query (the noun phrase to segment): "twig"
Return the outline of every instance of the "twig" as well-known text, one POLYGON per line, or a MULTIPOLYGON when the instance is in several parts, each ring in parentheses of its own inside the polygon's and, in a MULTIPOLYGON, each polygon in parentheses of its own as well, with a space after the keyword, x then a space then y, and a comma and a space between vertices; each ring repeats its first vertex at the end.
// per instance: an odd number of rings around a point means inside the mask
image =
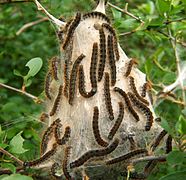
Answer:
POLYGON ((151 160, 165 161, 167 156, 168 155, 163 155, 159 156, 147 156, 134 159, 133 159, 130 161, 128 162, 131 162, 133 164, 145 161, 153 161, 151 160))
POLYGON ((15 91, 20 93, 32 99, 37 103, 41 103, 43 101, 41 100, 37 97, 31 94, 21 90, 8 85, 1 83, 0 82, 0 87, 2 87, 15 91))
POLYGON ((6 155, 8 156, 20 165, 21 165, 22 167, 24 162, 19 159, 7 151, 0 147, 0 152, 1 152, 6 155))
POLYGON ((49 18, 46 17, 42 18, 38 20, 28 23, 22 26, 16 33, 17 37, 19 35, 28 28, 38 24, 45 21, 48 21, 48 19, 49 18))
POLYGON ((120 33, 119 36, 125 36, 130 35, 136 32, 136 30, 133 30, 128 32, 122 33, 120 33))
POLYGON ((133 18, 142 23, 143 23, 145 22, 138 17, 129 12, 128 12, 127 8, 123 9, 119 8, 119 7, 112 4, 113 3, 108 2, 108 5, 112 7, 125 14, 133 18))
POLYGON ((20 3, 33 2, 33 0, 19 0, 21 1, 17 0, 0 0, 0 4, 4 4, 13 3, 20 3))

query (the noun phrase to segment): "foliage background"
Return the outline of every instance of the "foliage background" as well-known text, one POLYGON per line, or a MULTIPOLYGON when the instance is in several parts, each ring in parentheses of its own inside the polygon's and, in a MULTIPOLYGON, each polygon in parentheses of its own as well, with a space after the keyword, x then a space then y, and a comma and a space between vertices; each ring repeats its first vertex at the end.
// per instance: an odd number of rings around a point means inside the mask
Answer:
MULTIPOLYGON (((173 83, 177 79, 178 75, 175 52, 179 54, 179 59, 183 64, 182 69, 186 68, 185 64, 186 58, 186 0, 111 0, 110 2, 123 9, 128 2, 128 11, 140 19, 138 21, 133 18, 110 7, 107 13, 112 20, 113 25, 116 29, 119 39, 121 45, 128 57, 136 58, 138 60, 140 69, 147 74, 147 78, 152 82, 155 101, 154 105, 157 115, 163 119, 162 125, 173 137, 175 141, 175 146, 166 163, 160 164, 148 179, 169 179, 177 177, 184 178, 180 174, 186 174, 186 161, 184 158, 186 126, 186 109, 184 105, 183 93, 179 87, 174 91, 175 99, 167 99, 167 96, 158 96, 164 86, 173 83), (171 39, 177 39, 176 49, 172 46, 171 39), (140 20, 145 22, 141 24, 140 20), (128 33, 123 35, 121 33, 128 33)), ((0 0, 0 82, 17 88, 21 88, 23 84, 23 78, 14 74, 14 70, 20 71, 23 76, 27 74, 29 68, 24 66, 29 60, 35 57, 40 57, 43 61, 43 66, 37 75, 30 79, 31 83, 25 90, 36 96, 43 97, 43 91, 44 77, 47 70, 47 63, 50 58, 55 55, 59 55, 59 45, 53 25, 47 21, 38 24, 27 29, 19 35, 15 33, 25 24, 39 19, 45 16, 42 13, 37 11, 35 4, 31 2, 19 3, 7 3, 3 4, 0 0)), ((39 116, 43 109, 42 105, 36 103, 30 99, 15 92, 0 87, 0 146, 13 154, 23 160, 30 160, 39 156, 40 135, 45 124, 39 122, 39 116)), ((90 0, 47 0, 42 2, 43 6, 56 17, 61 17, 68 19, 78 11, 85 12, 92 10, 95 6, 95 2, 90 0)), ((0 160, 1 169, 8 168, 15 174, 16 163, 1 153, 0 160)), ((1 175, 0 179, 5 179, 11 176, 1 175)), ((21 176, 17 178, 28 179, 31 177, 25 176, 21 176)), ((31 171, 27 174, 33 177, 31 171)), ((18 175, 13 175, 14 180, 18 175)), ((182 79, 186 85, 185 78, 182 79)), ((118 179, 123 179, 119 176, 118 179)))

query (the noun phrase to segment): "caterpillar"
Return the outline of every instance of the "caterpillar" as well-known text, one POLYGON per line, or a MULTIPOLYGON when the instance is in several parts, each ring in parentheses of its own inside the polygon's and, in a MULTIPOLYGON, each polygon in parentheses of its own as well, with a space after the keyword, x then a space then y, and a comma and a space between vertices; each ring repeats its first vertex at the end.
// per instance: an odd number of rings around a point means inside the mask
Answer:
POLYGON ((121 162, 121 161, 125 161, 135 156, 141 154, 145 154, 143 153, 147 154, 149 152, 145 149, 139 149, 132 151, 116 158, 106 161, 106 164, 109 165, 121 162))
POLYGON ((116 82, 116 71, 115 58, 113 50, 113 36, 109 35, 108 34, 107 43, 107 48, 108 48, 107 50, 109 62, 111 74, 111 85, 114 86, 116 82))
POLYGON ((136 148, 136 142, 135 142, 133 137, 130 135, 128 135, 128 139, 130 143, 130 150, 135 150, 136 148))
POLYGON ((135 85, 134 78, 131 76, 129 76, 129 83, 133 92, 138 99, 139 100, 144 103, 144 104, 149 105, 149 102, 139 95, 138 91, 137 90, 135 85))
POLYGON ((148 84, 148 82, 147 82, 143 84, 141 94, 142 97, 145 97, 146 95, 148 84))
POLYGON ((68 125, 65 129, 65 132, 63 136, 59 142, 58 140, 59 145, 63 145, 67 143, 65 142, 68 142, 70 137, 71 131, 70 125, 69 127, 68 125))
POLYGON ((70 167, 71 169, 77 167, 81 166, 82 165, 86 162, 91 158, 97 157, 104 156, 111 153, 112 152, 116 149, 119 143, 119 139, 115 139, 110 145, 103 149, 101 149, 91 150, 85 153, 79 158, 71 163, 70 162, 70 167))
POLYGON ((93 118, 92 124, 93 132, 96 142, 101 146, 106 147, 109 145, 108 142, 104 141, 101 136, 100 134, 99 127, 98 118, 99 120, 99 110, 97 106, 94 107, 93 118))
POLYGON ((104 20, 108 23, 110 24, 110 19, 104 14, 100 12, 94 11, 95 12, 90 12, 83 15, 83 18, 84 20, 88 18, 95 18, 99 19, 104 20))
POLYGON ((149 175, 155 167, 157 165, 158 161, 156 160, 152 160, 150 161, 145 165, 144 170, 143 169, 144 174, 149 175))
POLYGON ((166 154, 167 154, 172 151, 172 136, 170 135, 168 135, 168 137, 166 141, 166 154))
POLYGON ((38 159, 32 161, 26 162, 24 162, 23 166, 26 167, 36 166, 42 163, 47 160, 56 153, 57 147, 57 143, 54 143, 52 149, 47 152, 38 159))
POLYGON ((120 102, 118 103, 119 107, 119 114, 117 119, 114 125, 110 131, 108 137, 108 139, 112 140, 114 136, 119 128, 122 122, 124 115, 124 106, 122 102, 120 102))
POLYGON ((61 121, 59 118, 55 120, 55 125, 54 132, 54 136, 57 143, 60 144, 60 133, 62 125, 60 122, 61 121))
POLYGON ((135 59, 131 59, 128 63, 127 66, 126 71, 124 75, 126 77, 128 77, 130 75, 132 68, 134 64, 137 64, 137 61, 135 59))
POLYGON ((69 26, 67 33, 66 38, 63 44, 62 43, 62 47, 65 51, 66 48, 73 36, 73 34, 75 30, 79 24, 81 20, 81 14, 80 13, 76 13, 76 16, 75 17, 69 26))
POLYGON ((114 91, 119 93, 124 99, 128 110, 132 115, 135 119, 137 121, 139 121, 140 120, 138 115, 133 108, 131 104, 130 99, 129 99, 127 94, 125 93, 126 92, 121 89, 117 87, 116 88, 115 86, 114 91))
POLYGON ((116 58, 116 60, 119 60, 120 58, 118 47, 117 38, 115 30, 112 28, 113 27, 106 23, 103 23, 102 26, 104 28, 109 31, 109 32, 113 37, 113 48, 116 58))
POLYGON ((106 71, 105 75, 104 88, 105 103, 107 110, 109 114, 109 119, 112 120, 114 119, 114 115, 112 105, 110 90, 110 85, 109 81, 110 83, 109 75, 106 71))
POLYGON ((70 79, 69 95, 69 103, 71 106, 75 95, 76 85, 76 79, 78 68, 79 65, 85 56, 84 54, 81 54, 76 60, 73 65, 71 72, 70 79))
POLYGON ((97 87, 92 87, 91 91, 90 92, 86 92, 85 87, 85 77, 84 72, 83 65, 80 65, 79 68, 79 92, 83 97, 88 98, 92 97, 96 92, 97 91, 97 87))
POLYGON ((100 29, 99 30, 99 41, 100 39, 99 47, 100 51, 99 52, 100 56, 99 60, 98 75, 98 81, 100 82, 102 80, 103 74, 105 68, 106 54, 106 41, 105 34, 102 28, 100 29))
POLYGON ((62 94, 63 86, 61 85, 60 84, 57 96, 55 100, 51 111, 50 112, 50 116, 53 116, 56 112, 58 108, 60 101, 62 97, 62 94))
POLYGON ((52 77, 57 81, 58 79, 58 70, 59 62, 59 58, 55 56, 56 57, 54 57, 50 60, 51 66, 52 77))
POLYGON ((51 100, 50 87, 50 86, 52 79, 52 75, 51 71, 49 71, 46 76, 45 81, 44 90, 45 88, 45 94, 47 98, 51 100))
POLYGON ((49 116, 47 113, 43 112, 42 112, 39 118, 41 120, 39 121, 45 122, 46 120, 47 118, 48 120, 49 116))
POLYGON ((66 178, 66 179, 71 180, 72 178, 68 170, 68 163, 71 147, 72 146, 69 146, 65 147, 64 157, 63 161, 62 165, 63 163, 62 167, 64 175, 66 178))
POLYGON ((160 142, 167 133, 167 131, 163 130, 162 130, 158 136, 156 138, 154 142, 151 146, 152 151, 154 151, 159 144, 160 142))
POLYGON ((145 130, 148 131, 149 131, 152 125, 153 121, 153 117, 152 113, 149 108, 139 101, 132 93, 128 92, 128 95, 131 100, 136 107, 145 114, 145 115, 147 119, 146 125, 145 126, 145 130))

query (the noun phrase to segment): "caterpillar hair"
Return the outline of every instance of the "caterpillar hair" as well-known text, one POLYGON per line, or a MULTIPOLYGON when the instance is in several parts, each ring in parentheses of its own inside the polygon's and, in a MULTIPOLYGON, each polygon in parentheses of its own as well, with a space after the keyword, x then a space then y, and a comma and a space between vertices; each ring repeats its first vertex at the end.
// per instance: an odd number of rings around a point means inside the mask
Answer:
POLYGON ((72 105, 75 94, 76 88, 76 78, 78 70, 78 67, 81 62, 85 56, 84 54, 81 54, 76 60, 73 65, 71 72, 70 79, 69 95, 69 104, 72 105))
POLYGON ((116 60, 119 60, 120 58, 118 47, 117 38, 115 30, 111 27, 113 26, 108 25, 110 24, 104 23, 103 22, 102 27, 105 28, 108 32, 109 30, 109 32, 113 37, 113 48, 116 58, 116 60))
POLYGON ((172 151, 172 136, 170 135, 168 135, 168 137, 166 141, 166 154, 167 154, 172 151))
POLYGON ((110 90, 110 85, 109 81, 110 83, 109 75, 106 71, 105 75, 104 88, 105 103, 107 110, 109 114, 109 119, 112 120, 114 119, 114 115, 112 105, 110 90))
POLYGON ((108 165, 109 165, 121 162, 121 161, 125 161, 137 155, 142 154, 146 154, 149 152, 145 149, 138 149, 133 151, 132 151, 116 158, 110 160, 105 163, 108 165))
POLYGON ((128 63, 127 66, 126 71, 124 75, 126 77, 128 77, 130 75, 132 68, 134 64, 137 64, 137 61, 135 59, 131 59, 128 63))
POLYGON ((149 108, 138 100, 132 93, 128 92, 128 95, 133 103, 139 110, 143 112, 146 117, 147 121, 145 127, 145 131, 149 131, 152 125, 153 121, 153 117, 152 113, 149 108))
POLYGON ((45 90, 45 94, 47 98, 51 100, 50 87, 50 86, 52 79, 52 75, 51 71, 48 71, 47 75, 46 75, 44 88, 45 90))
POLYGON ((109 62, 111 74, 111 85, 114 86, 116 82, 116 71, 115 58, 113 50, 113 36, 109 35, 108 34, 107 42, 107 46, 108 50, 107 50, 109 62))
POLYGON ((162 130, 158 136, 156 138, 154 142, 151 146, 152 151, 154 151, 159 144, 160 142, 167 133, 167 131, 163 130, 162 130))
POLYGON ((65 132, 63 136, 59 142, 58 140, 59 145, 63 145, 67 143, 69 140, 71 134, 71 130, 70 126, 68 126, 65 128, 65 132))
POLYGON ((79 13, 77 13, 75 17, 71 23, 70 24, 68 28, 68 29, 67 33, 66 38, 62 46, 63 49, 65 50, 73 36, 75 30, 79 24, 81 20, 81 14, 79 13))
POLYGON ((55 143, 54 145, 53 143, 53 148, 47 152, 38 159, 32 161, 26 162, 24 162, 23 166, 26 167, 36 166, 41 164, 46 161, 50 158, 56 153, 57 147, 57 143, 55 143))
POLYGON ((144 103, 144 104, 149 105, 149 102, 147 100, 140 96, 137 90, 135 85, 134 78, 131 76, 129 76, 129 83, 131 87, 132 91, 138 99, 139 100, 144 103))
POLYGON ((103 149, 101 149, 91 150, 82 155, 81 157, 74 161, 75 162, 70 163, 70 167, 71 169, 77 167, 78 167, 82 165, 86 162, 91 158, 104 156, 109 154, 114 151, 117 147, 119 143, 119 139, 115 139, 109 146, 103 149))
POLYGON ((57 81, 58 79, 58 70, 59 62, 59 58, 55 56, 56 57, 54 57, 50 60, 51 66, 52 77, 57 81))
POLYGON ((84 20, 90 18, 95 18, 99 19, 104 20, 108 23, 110 24, 110 19, 104 14, 100 12, 94 11, 95 12, 90 12, 83 15, 83 18, 84 20))
POLYGON ((62 167, 64 175, 66 178, 66 179, 71 180, 72 180, 72 178, 68 170, 68 163, 70 154, 71 146, 66 146, 68 147, 65 147, 64 157, 63 161, 62 165, 63 163, 62 167))
POLYGON ((130 112, 137 122, 140 120, 138 115, 133 108, 131 104, 130 99, 129 99, 127 94, 125 93, 126 92, 121 89, 117 87, 116 88, 115 86, 114 91, 117 92, 124 98, 125 102, 126 105, 129 112, 130 112))
POLYGON ((93 133, 96 141, 100 146, 107 147, 109 145, 108 142, 104 141, 101 136, 100 134, 99 127, 99 121, 98 123, 99 115, 99 110, 97 106, 95 107, 94 108, 93 119, 92 123, 93 133))
POLYGON ((99 46, 100 51, 99 52, 100 56, 99 60, 98 75, 98 81, 100 82, 102 79, 105 67, 106 57, 106 41, 105 34, 102 28, 100 29, 99 30, 99 37, 100 41, 99 46))
POLYGON ((112 140, 114 136, 119 128, 122 122, 124 115, 124 106, 122 102, 120 102, 118 103, 119 107, 119 114, 117 120, 116 120, 114 125, 110 131, 108 137, 108 139, 112 140))
POLYGON ((60 84, 57 96, 55 100, 51 111, 50 112, 50 116, 53 116, 56 112, 59 106, 61 98, 62 98, 62 94, 63 86, 61 85, 60 84))

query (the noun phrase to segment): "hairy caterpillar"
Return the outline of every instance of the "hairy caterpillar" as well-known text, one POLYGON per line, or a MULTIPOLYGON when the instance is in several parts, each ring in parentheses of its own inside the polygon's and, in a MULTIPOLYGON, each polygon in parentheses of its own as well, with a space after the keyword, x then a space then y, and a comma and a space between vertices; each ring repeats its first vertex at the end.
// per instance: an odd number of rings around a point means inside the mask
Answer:
POLYGON ((67 143, 65 142, 68 142, 69 138, 70 138, 71 130, 70 126, 68 126, 65 128, 65 132, 62 138, 60 138, 62 139, 58 141, 59 145, 63 145, 67 143))
POLYGON ((126 71, 124 75, 126 77, 128 77, 130 75, 132 68, 134 64, 137 64, 137 61, 135 59, 131 59, 128 63, 127 66, 126 71))
POLYGON ((50 86, 52 79, 52 75, 51 71, 49 71, 46 76, 45 81, 44 90, 45 88, 45 94, 47 98, 51 100, 50 87, 50 86))
POLYGON ((58 80, 58 72, 59 58, 55 56, 56 57, 53 57, 50 61, 51 65, 51 69, 52 77, 56 80, 58 80))
POLYGON ((168 135, 166 142, 166 152, 167 154, 172 151, 172 136, 170 135, 168 135))
POLYGON ((68 163, 71 147, 72 146, 69 146, 65 147, 65 148, 64 152, 65 150, 64 154, 63 165, 62 165, 64 176, 67 178, 65 179, 71 180, 72 178, 68 170, 68 163))

